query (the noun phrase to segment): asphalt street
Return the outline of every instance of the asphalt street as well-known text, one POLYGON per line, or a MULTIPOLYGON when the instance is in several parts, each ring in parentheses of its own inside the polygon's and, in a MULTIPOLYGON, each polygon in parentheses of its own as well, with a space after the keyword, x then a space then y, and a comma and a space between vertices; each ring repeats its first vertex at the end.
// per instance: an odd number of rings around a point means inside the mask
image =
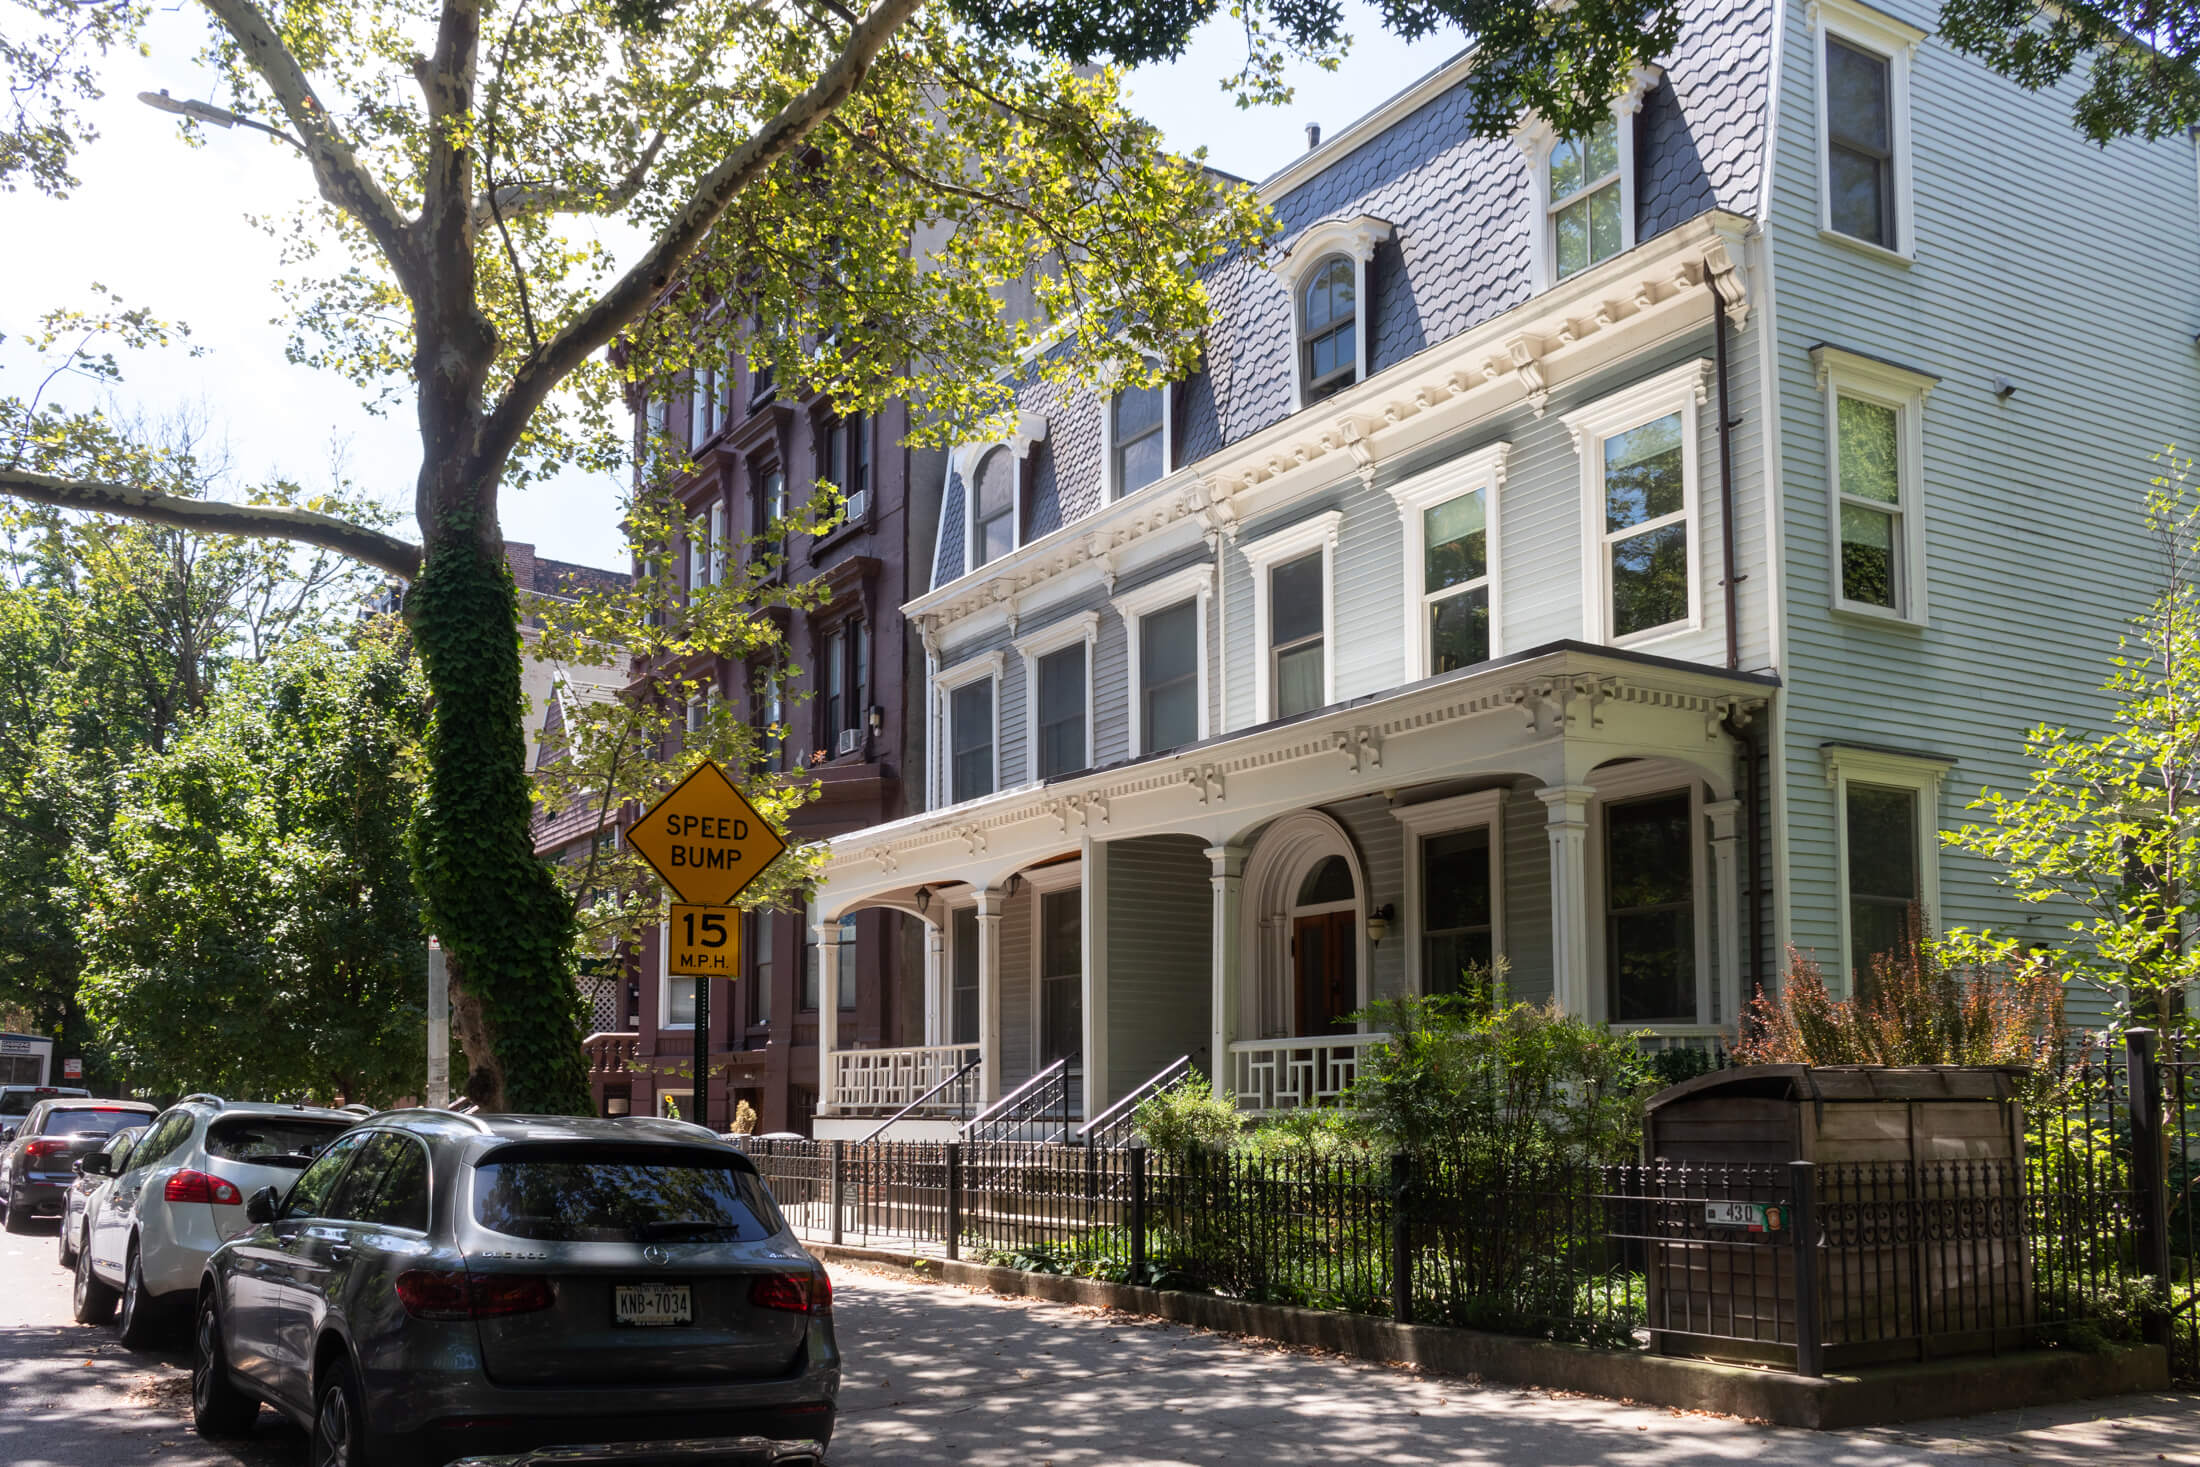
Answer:
MULTIPOLYGON (((2200 1464, 2200 1395, 2164 1395, 1864 1433, 1817 1434, 1547 1393, 1493 1388, 1239 1341, 1153 1321, 1010 1299, 861 1270, 836 1270, 836 1316, 849 1365, 833 1467, 971 1463, 1045 1467, 1164 1464, 1535 1464, 1539 1467, 1696 1467, 1727 1462, 1777 1467, 1893 1467, 1893 1463, 2200 1464)), ((264 1411, 255 1434, 236 1449, 205 1444, 189 1431, 186 1359, 180 1343, 156 1355, 123 1351, 110 1328, 78 1327, 69 1318, 69 1278, 57 1267, 51 1232, 0 1236, 0 1463, 8 1467, 287 1467, 304 1462, 303 1436, 264 1411)))

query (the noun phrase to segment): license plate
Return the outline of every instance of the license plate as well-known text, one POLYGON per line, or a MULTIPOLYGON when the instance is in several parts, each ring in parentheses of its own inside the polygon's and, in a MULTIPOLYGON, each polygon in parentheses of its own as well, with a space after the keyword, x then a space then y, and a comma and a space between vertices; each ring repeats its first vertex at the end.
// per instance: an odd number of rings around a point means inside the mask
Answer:
POLYGON ((692 1288, 687 1285, 615 1285, 614 1318, 616 1324, 643 1327, 665 1327, 693 1323, 692 1288))

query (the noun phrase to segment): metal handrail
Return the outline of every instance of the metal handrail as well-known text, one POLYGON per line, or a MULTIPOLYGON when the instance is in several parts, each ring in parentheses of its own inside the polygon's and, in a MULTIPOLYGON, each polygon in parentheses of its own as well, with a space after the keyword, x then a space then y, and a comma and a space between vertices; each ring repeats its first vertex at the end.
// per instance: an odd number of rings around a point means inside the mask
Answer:
POLYGON ((1081 1063, 1081 1054, 1072 1054, 1052 1063, 1015 1090, 968 1122, 960 1135, 965 1142, 991 1139, 984 1133, 988 1127, 1006 1127, 1041 1114, 1059 1097, 1063 1110, 1061 1137, 1066 1138, 1069 1124, 1067 1079, 1070 1066, 1081 1063))
POLYGON ((890 1117, 872 1132, 862 1138, 860 1144, 865 1144, 876 1140, 891 1126, 909 1115, 946 1087, 962 1079, 982 1063, 982 1058, 974 1058, 950 1075, 944 1078, 923 1094, 890 1117))
POLYGON ((1082 1126, 1078 1132, 1078 1143, 1090 1146, 1110 1141, 1115 1133, 1127 1127, 1137 1107, 1150 1097, 1180 1080, 1191 1071, 1191 1057, 1187 1054, 1180 1056, 1138 1086, 1100 1115, 1082 1126))

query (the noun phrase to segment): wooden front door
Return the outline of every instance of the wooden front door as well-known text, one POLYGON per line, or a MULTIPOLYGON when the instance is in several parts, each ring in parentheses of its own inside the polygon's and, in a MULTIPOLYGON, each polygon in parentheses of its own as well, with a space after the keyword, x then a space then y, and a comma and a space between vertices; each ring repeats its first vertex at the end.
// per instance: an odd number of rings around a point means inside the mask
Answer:
POLYGON ((1296 1035, 1313 1036, 1350 1030, 1346 1017, 1357 1009, 1356 935, 1357 919, 1354 911, 1337 911, 1295 918, 1293 946, 1296 983, 1296 1035))

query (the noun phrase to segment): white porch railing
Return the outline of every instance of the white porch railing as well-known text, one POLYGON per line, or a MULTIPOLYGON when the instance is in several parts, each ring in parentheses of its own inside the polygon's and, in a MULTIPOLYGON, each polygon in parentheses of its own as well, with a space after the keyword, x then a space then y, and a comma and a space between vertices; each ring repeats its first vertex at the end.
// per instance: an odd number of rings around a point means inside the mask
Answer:
MULTIPOLYGON (((954 1045, 840 1050, 832 1053, 832 1094, 829 1101, 840 1113, 895 1112, 907 1107, 981 1055, 977 1044, 954 1045)), ((937 1098, 943 1110, 961 1102, 963 1087, 950 1087, 937 1098)))
POLYGON ((1357 1077, 1362 1051, 1392 1038, 1386 1032, 1237 1041, 1229 1045, 1232 1086, 1240 1109, 1252 1115, 1320 1106, 1334 1106, 1357 1077))

